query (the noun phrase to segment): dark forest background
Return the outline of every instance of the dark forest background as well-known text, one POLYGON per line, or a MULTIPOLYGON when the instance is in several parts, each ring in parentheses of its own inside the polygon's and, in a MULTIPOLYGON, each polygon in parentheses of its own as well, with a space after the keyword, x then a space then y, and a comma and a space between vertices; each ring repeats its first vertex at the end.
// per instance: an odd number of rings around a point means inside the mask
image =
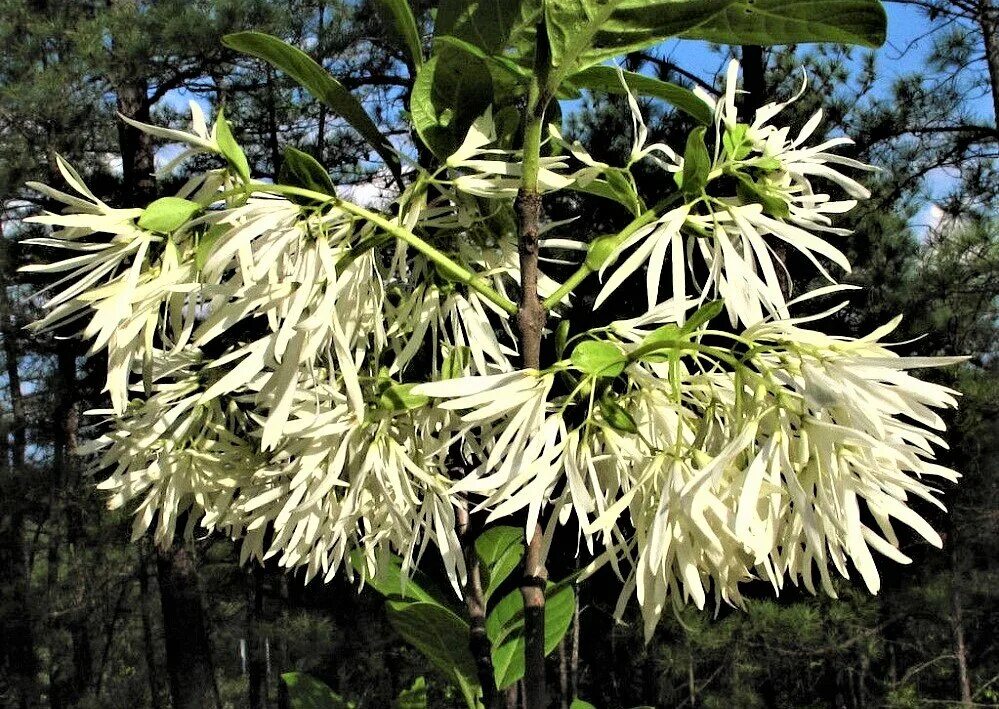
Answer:
MULTIPOLYGON (((309 671, 361 707, 385 707, 419 675, 427 676, 432 706, 458 706, 459 699, 387 625, 380 596, 341 579, 325 586, 267 569, 241 567, 233 544, 222 538, 196 538, 165 550, 131 540, 128 514, 109 514, 76 452, 88 435, 86 410, 102 406, 102 358, 87 359, 75 341, 31 336, 22 328, 39 314, 41 283, 17 269, 40 255, 17 246, 30 230, 18 220, 46 205, 22 186, 27 179, 58 184, 56 153, 74 163, 102 199, 120 206, 144 204, 184 176, 149 177, 171 155, 117 119, 116 112, 144 121, 186 125, 186 100, 225 110, 258 175, 276 175, 281 144, 295 144, 328 166, 337 184, 354 185, 358 198, 375 195, 380 181, 361 142, 341 121, 266 67, 222 48, 220 35, 242 29, 258 29, 289 39, 309 51, 359 94, 400 146, 407 142, 403 55, 366 0, 0 0, 0 361, 0 707, 170 707, 171 685, 199 680, 211 686, 210 706, 278 707, 282 672, 309 671)), ((662 623, 652 642, 644 645, 636 608, 619 624, 611 619, 618 582, 599 576, 582 587, 574 626, 548 665, 553 706, 565 707, 577 695, 600 707, 896 707, 999 706, 999 563, 997 297, 999 293, 999 6, 992 0, 912 0, 891 6, 917 15, 923 28, 918 67, 886 73, 891 59, 833 46, 774 49, 715 47, 718 68, 729 53, 743 57, 758 100, 786 97, 798 90, 800 63, 807 65, 812 86, 787 119, 798 126, 821 105, 826 132, 854 136, 857 156, 883 169, 870 178, 875 196, 853 213, 845 248, 856 268, 846 281, 864 286, 837 328, 859 335, 902 312, 902 327, 903 353, 972 355, 970 366, 933 375, 964 391, 961 410, 949 417, 951 448, 940 457, 966 477, 947 494, 948 515, 922 509, 946 535, 942 552, 908 540, 911 567, 884 564, 885 584, 877 598, 843 580, 837 600, 791 591, 774 601, 762 587, 745 610, 690 611, 662 623)), ((621 160, 631 148, 631 121, 622 99, 586 98, 566 110, 565 129, 588 143, 597 159, 621 160)), ((692 63, 683 44, 627 57, 629 68, 712 90, 718 78, 705 70, 705 48, 692 63)), ((599 232, 624 217, 599 204, 550 202, 549 217, 582 216, 572 229, 599 232)), ((681 146, 688 125, 662 106, 647 106, 652 133, 681 146)), ((663 176, 648 172, 649 189, 663 176)))

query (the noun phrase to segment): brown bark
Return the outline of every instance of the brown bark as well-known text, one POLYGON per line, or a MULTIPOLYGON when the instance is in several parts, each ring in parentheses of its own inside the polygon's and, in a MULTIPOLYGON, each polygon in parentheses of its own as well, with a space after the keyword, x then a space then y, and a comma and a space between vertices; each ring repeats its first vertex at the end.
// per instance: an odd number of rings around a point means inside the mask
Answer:
MULTIPOLYGON (((521 296, 516 320, 518 328, 522 360, 525 368, 540 369, 540 346, 546 315, 538 295, 538 244, 540 228, 541 197, 538 193, 521 191, 517 199, 521 285, 521 296)), ((545 687, 545 658, 544 647, 545 625, 544 613, 547 572, 542 557, 542 530, 539 523, 528 542, 523 561, 523 580, 520 588, 524 603, 525 674, 524 681, 525 704, 530 709, 542 709, 546 708, 545 687)))
POLYGON ((263 618, 263 570, 259 564, 254 564, 247 572, 247 587, 248 593, 246 619, 246 633, 248 689, 249 709, 266 709, 268 705, 267 690, 267 673, 265 639, 260 632, 260 623, 263 618))
POLYGON ((994 0, 979 0, 977 20, 983 35, 984 52, 989 74, 995 121, 994 125, 999 131, 999 7, 994 0))
POLYGON ((140 598, 140 615, 148 685, 150 693, 150 708, 155 709, 162 709, 163 705, 160 692, 159 666, 156 660, 156 652, 153 631, 153 617, 152 600, 149 582, 149 561, 144 543, 139 555, 138 576, 140 598))
POLYGON ((766 94, 765 73, 765 61, 762 47, 755 45, 744 45, 742 49, 742 58, 741 62, 743 77, 743 87, 746 92, 743 96, 743 102, 740 108, 740 121, 751 124, 755 112, 764 104, 766 94))
MULTIPOLYGON (((960 592, 960 569, 956 552, 952 545, 951 560, 951 620, 955 655, 957 663, 959 688, 962 706, 969 707, 973 706, 971 686, 968 665, 968 653, 964 631, 962 598, 960 592)), ((950 541, 953 546, 954 541, 952 537, 950 541)))
POLYGON ((477 532, 472 529, 466 503, 462 501, 456 508, 456 524, 458 536, 464 552, 467 576, 463 591, 464 598, 469 618, 469 648, 476 665, 477 675, 482 691, 482 704, 487 709, 493 709, 498 706, 497 690, 491 653, 492 647, 486 631, 486 602, 482 586, 480 564, 475 545, 477 532))
POLYGON ((38 660, 33 633, 29 576, 24 545, 24 530, 25 514, 21 489, 25 475, 26 419, 19 369, 20 356, 16 329, 4 279, 0 284, 0 327, 11 408, 10 430, 3 430, 0 463, 0 489, 8 500, 0 517, 0 570, 7 582, 1 587, 0 608, 0 675, 12 683, 12 697, 21 709, 32 709, 40 705, 40 694, 37 682, 38 660))
POLYGON ((157 569, 165 633, 168 676, 173 709, 204 709, 221 706, 214 675, 206 620, 200 595, 199 580, 193 549, 180 541, 175 541, 168 549, 157 549, 157 569))

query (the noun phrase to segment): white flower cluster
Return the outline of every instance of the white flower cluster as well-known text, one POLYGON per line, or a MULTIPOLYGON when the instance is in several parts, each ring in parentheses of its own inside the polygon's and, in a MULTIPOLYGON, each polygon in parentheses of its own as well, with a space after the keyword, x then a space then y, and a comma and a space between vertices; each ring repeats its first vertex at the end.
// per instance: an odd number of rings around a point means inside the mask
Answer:
MULTIPOLYGON (((880 342, 897 323, 859 339, 827 336, 790 312, 801 300, 846 289, 835 284, 788 302, 778 275, 777 243, 793 247, 833 280, 819 258, 850 268, 843 254, 824 238, 845 233, 830 222, 867 192, 831 166, 866 167, 828 151, 847 139, 805 145, 821 120, 818 114, 794 137, 768 123, 785 105, 763 106, 750 126, 738 123, 735 110, 737 64, 731 65, 726 92, 715 107, 714 152, 695 134, 683 158, 666 145, 651 144, 636 101, 630 95, 636 140, 627 166, 614 169, 550 130, 567 154, 542 161, 541 189, 629 190, 631 165, 650 158, 677 182, 684 204, 666 207, 622 234, 598 260, 588 244, 552 237, 546 245, 588 254, 584 268, 606 277, 597 305, 646 267, 647 310, 634 318, 579 332, 558 346, 558 361, 543 371, 518 369, 510 297, 519 279, 516 244, 494 221, 517 191, 521 155, 497 148, 490 115, 476 122, 462 146, 435 175, 420 174, 385 216, 311 190, 280 191, 227 169, 209 171, 146 209, 113 209, 96 198, 67 164, 59 165, 77 196, 36 185, 69 211, 33 219, 58 230, 30 243, 71 252, 70 258, 32 270, 64 274, 37 329, 76 329, 108 356, 106 432, 91 446, 114 508, 136 503, 135 535, 152 528, 161 543, 173 539, 180 519, 242 539, 243 559, 276 557, 282 565, 328 579, 349 561, 368 574, 391 549, 411 569, 430 542, 438 548, 456 591, 464 583, 465 565, 455 529, 455 507, 470 503, 493 521, 523 513, 529 530, 543 520, 549 537, 573 519, 596 567, 611 563, 625 580, 622 602, 637 594, 650 634, 668 603, 741 602, 740 585, 757 578, 834 593, 830 569, 848 577, 851 564, 873 593, 880 584, 871 551, 905 564, 895 524, 907 526, 935 545, 941 540, 908 503, 914 497, 939 505, 933 479, 954 481, 957 474, 932 462, 943 424, 933 409, 955 406, 954 391, 915 379, 907 370, 960 360, 897 357, 880 342), (852 199, 837 202, 813 187, 816 178, 843 189, 852 199), (712 322, 725 309, 733 327, 718 330, 712 322), (660 300, 665 271, 673 296, 660 300), (692 295, 686 281, 705 276, 692 295)), ((149 129, 235 163, 232 146, 194 110, 194 134, 149 129)), ((566 304, 560 284, 542 274, 539 295, 566 304)))

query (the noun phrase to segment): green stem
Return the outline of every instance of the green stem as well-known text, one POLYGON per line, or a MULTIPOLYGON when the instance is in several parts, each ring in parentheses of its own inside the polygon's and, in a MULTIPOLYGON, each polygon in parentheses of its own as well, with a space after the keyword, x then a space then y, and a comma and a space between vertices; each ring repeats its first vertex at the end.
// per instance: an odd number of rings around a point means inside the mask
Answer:
POLYGON ((355 204, 327 194, 297 187, 262 183, 252 183, 252 189, 259 192, 305 197, 322 202, 332 202, 341 210, 370 222, 392 236, 409 245, 435 263, 447 277, 464 284, 474 290, 512 316, 517 313, 517 306, 491 287, 485 279, 462 266, 409 230, 390 221, 377 213, 355 204))

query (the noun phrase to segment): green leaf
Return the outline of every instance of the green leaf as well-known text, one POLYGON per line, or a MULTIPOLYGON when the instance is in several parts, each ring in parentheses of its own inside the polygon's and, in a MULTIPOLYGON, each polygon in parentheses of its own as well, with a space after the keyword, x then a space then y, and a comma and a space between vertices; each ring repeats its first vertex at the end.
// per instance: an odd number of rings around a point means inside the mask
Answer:
POLYGON ((199 238, 195 254, 195 265, 198 270, 203 269, 213 249, 216 242, 220 236, 228 231, 230 226, 222 224, 214 224, 199 238))
POLYGON ((452 348, 442 365, 441 373, 442 379, 454 379, 462 377, 471 360, 471 349, 466 346, 457 346, 452 348))
MULTIPOLYGON (((279 178, 280 184, 304 188, 332 196, 336 195, 334 184, 325 168, 312 156, 291 146, 285 146, 279 178)), ((314 200, 298 197, 291 197, 296 201, 302 203, 310 203, 314 200)))
POLYGON ((597 709, 595 705, 585 701, 578 698, 575 698, 570 705, 570 709, 597 709))
POLYGON ((483 575, 484 597, 486 603, 502 583, 518 566, 525 547, 523 529, 518 527, 500 526, 486 530, 475 540, 475 549, 480 561, 480 571, 483 575))
POLYGON ((436 15, 435 37, 449 35, 473 44, 490 56, 512 56, 530 60, 532 56, 537 23, 541 15, 541 0, 441 0, 436 15))
POLYGON ((556 338, 555 346, 556 352, 556 356, 559 360, 563 357, 567 344, 569 332, 571 325, 569 320, 564 319, 559 322, 555 332, 556 338))
POLYGON ((748 156, 752 150, 752 146, 747 137, 749 125, 739 123, 733 127, 725 129, 722 138, 722 142, 726 153, 730 159, 741 160, 748 156))
POLYGON ((708 19, 682 33, 681 37, 725 44, 749 44, 764 45, 827 42, 877 47, 883 44, 886 37, 887 19, 883 4, 877 0, 742 0, 730 2, 708 19))
POLYGON ((692 117, 700 123, 707 125, 712 123, 713 118, 712 107, 691 91, 678 85, 633 72, 620 72, 617 68, 610 66, 593 66, 566 78, 566 82, 575 87, 617 94, 625 94, 625 88, 621 81, 621 74, 630 90, 635 94, 664 100, 692 117))
POLYGON ((634 349, 630 354, 631 359, 647 361, 661 361, 664 359, 655 354, 663 350, 671 350, 689 343, 685 332, 675 324, 669 324, 655 330, 644 338, 638 348, 634 349))
POLYGON ((361 104, 345 87, 309 56, 297 48, 273 36, 257 32, 241 32, 223 36, 223 44, 235 50, 262 59, 288 75, 348 122, 377 151, 396 178, 400 179, 401 169, 399 158, 391 144, 374 123, 361 104))
POLYGON ((599 407, 605 421, 613 428, 619 431, 627 433, 634 434, 638 432, 637 426, 633 418, 630 413, 613 400, 610 389, 609 388, 599 400, 599 407))
POLYGON ((650 47, 672 36, 706 40, 723 44, 784 44, 808 42, 832 42, 878 46, 884 42, 886 22, 883 6, 877 0, 545 0, 546 24, 552 52, 554 86, 560 84, 562 78, 616 56, 650 47))
POLYGON ((250 168, 245 153, 235 140, 229 122, 225 119, 223 109, 220 109, 215 122, 214 131, 218 144, 223 155, 240 178, 247 184, 250 180, 250 168))
POLYGON ((421 652, 436 667, 459 686, 467 701, 471 698, 470 706, 474 706, 475 697, 479 694, 475 662, 468 647, 469 627, 464 620, 451 611, 439 605, 430 603, 389 600, 386 605, 389 622, 405 641, 421 652))
POLYGON ((411 390, 415 387, 417 383, 394 383, 382 392, 379 399, 380 408, 390 411, 405 411, 415 409, 425 405, 430 401, 428 396, 413 394, 411 390))
POLYGON ((416 19, 408 0, 376 0, 375 5, 382 23, 389 34, 397 43, 408 51, 413 66, 418 67, 422 64, 423 58, 422 44, 416 19))
POLYGON ((428 697, 426 681, 424 677, 421 676, 416 678, 410 688, 403 690, 399 695, 394 703, 394 709, 427 709, 428 705, 428 697))
POLYGON ((562 78, 619 55, 652 46, 669 37, 691 29, 704 22, 729 4, 732 0, 545 0, 546 23, 554 66, 553 83, 559 85, 562 78))
POLYGON ((706 127, 698 127, 693 130, 688 137, 684 157, 684 163, 681 188, 686 196, 693 198, 700 197, 707 183, 711 165, 711 159, 705 143, 706 127))
MULTIPOLYGON (((518 681, 524 674, 524 608, 522 595, 518 588, 505 596, 488 615, 486 621, 486 632, 492 644, 492 656, 497 687, 503 689, 518 681)), ((549 584, 546 590, 545 615, 545 656, 554 651, 570 627, 575 605, 575 598, 571 583, 549 584)))
POLYGON ((605 340, 587 340, 577 345, 574 349, 570 358, 573 365, 579 370, 586 374, 597 377, 615 377, 622 373, 627 363, 627 358, 623 351, 616 345, 605 340))
POLYGON ((623 169, 610 168, 604 173, 608 184, 614 192, 619 202, 626 207, 635 216, 641 214, 645 209, 630 173, 623 169))
MULTIPOLYGON (((719 315, 724 310, 724 302, 721 298, 709 302, 700 307, 691 317, 687 319, 682 328, 681 333, 686 334, 690 334, 719 315)), ((675 339, 671 331, 671 339, 675 339)), ((651 332, 650 336, 656 334, 651 332)))
POLYGON ((138 219, 137 223, 140 228, 161 233, 172 233, 189 221, 196 214, 202 209, 201 205, 190 200, 176 197, 165 197, 156 200, 146 207, 138 219))
POLYGON ((287 689, 290 709, 355 709, 356 704, 346 700, 332 691, 326 684, 304 672, 288 672, 280 676, 287 689))
POLYGON ((446 159, 459 147, 472 123, 485 111, 492 101, 492 78, 488 68, 483 61, 451 46, 445 45, 419 70, 412 92, 410 112, 415 127, 423 143, 441 159, 446 159))
POLYGON ((735 173, 738 180, 736 187, 739 198, 745 203, 756 203, 761 204, 768 215, 778 218, 786 218, 790 213, 789 204, 780 194, 772 192, 762 185, 741 173, 735 173))
MULTIPOLYGON (((408 578, 402 571, 402 560, 394 554, 386 554, 379 561, 376 575, 364 578, 364 582, 389 599, 409 600, 438 605, 450 609, 449 597, 440 591, 431 579, 418 569, 408 578)), ((358 550, 349 555, 351 564, 358 573, 364 574, 366 570, 364 555, 358 550)))

